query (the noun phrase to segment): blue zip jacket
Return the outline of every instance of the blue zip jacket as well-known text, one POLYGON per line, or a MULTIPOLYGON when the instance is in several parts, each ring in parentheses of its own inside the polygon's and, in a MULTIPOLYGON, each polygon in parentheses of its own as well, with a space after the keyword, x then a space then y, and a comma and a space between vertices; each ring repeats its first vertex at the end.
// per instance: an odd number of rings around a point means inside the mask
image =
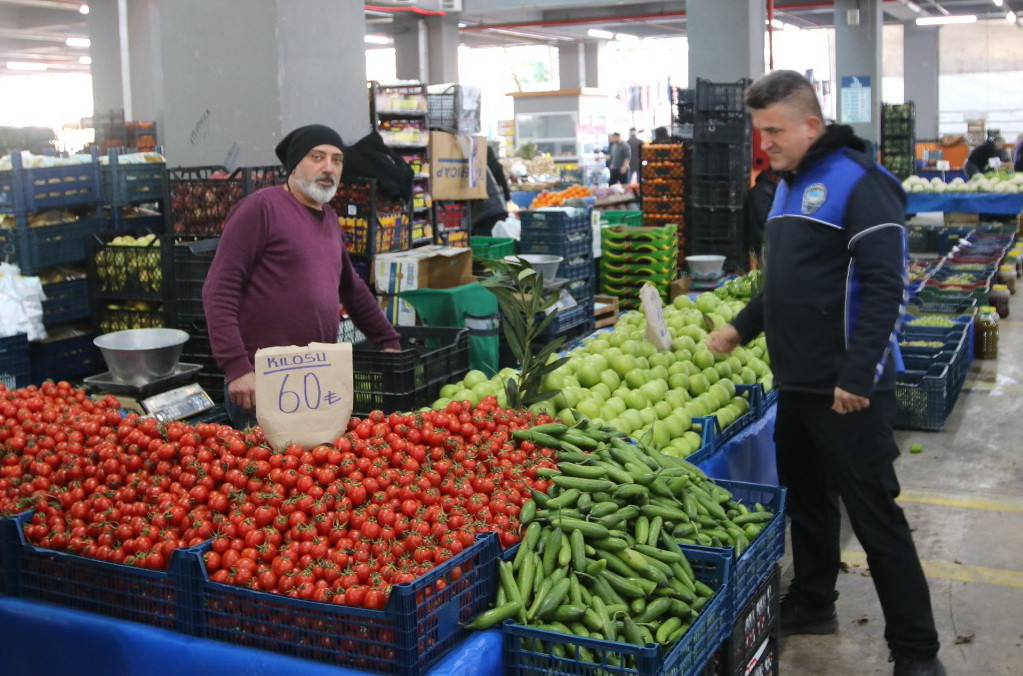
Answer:
POLYGON ((895 332, 905 305, 907 247, 904 225, 905 195, 898 180, 864 153, 865 144, 845 125, 831 125, 810 149, 796 170, 782 177, 767 221, 763 291, 732 321, 744 343, 765 331, 776 386, 783 391, 832 394, 835 386, 867 398, 875 391, 894 390, 894 375, 899 358, 895 332))

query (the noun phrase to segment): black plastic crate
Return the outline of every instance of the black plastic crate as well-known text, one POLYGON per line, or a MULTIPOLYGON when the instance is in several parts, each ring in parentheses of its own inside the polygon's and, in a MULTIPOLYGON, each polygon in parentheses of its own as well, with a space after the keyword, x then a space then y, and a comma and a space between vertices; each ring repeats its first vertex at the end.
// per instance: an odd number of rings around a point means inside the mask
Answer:
POLYGON ((44 325, 52 325, 87 318, 90 312, 88 289, 88 281, 84 273, 79 277, 43 284, 43 290, 47 297, 42 303, 44 325))
POLYGON ((71 380, 90 375, 101 373, 106 370, 105 363, 98 348, 93 344, 94 334, 87 334, 52 340, 32 342, 30 351, 32 382, 38 384, 48 379, 56 381, 71 380))
POLYGON ((141 301, 130 305, 123 303, 112 303, 98 302, 94 303, 93 322, 98 334, 122 330, 138 328, 162 328, 170 325, 170 316, 160 303, 141 301))
POLYGON ((696 142, 693 147, 691 172, 692 176, 713 177, 730 177, 738 179, 748 179, 752 161, 751 155, 746 147, 725 143, 703 142, 696 142))
POLYGON ((694 207, 689 210, 686 232, 690 239, 719 238, 742 243, 744 221, 744 213, 742 209, 706 209, 694 207))
POLYGON ((723 265, 724 270, 730 272, 745 269, 748 265, 748 256, 741 241, 737 241, 733 238, 707 237, 696 238, 688 237, 686 243, 686 255, 724 255, 726 259, 723 265))
POLYGON ((474 543, 442 564, 437 565, 412 582, 392 585, 386 608, 376 609, 299 599, 210 580, 202 561, 200 547, 189 549, 194 593, 194 628, 197 636, 377 673, 416 676, 423 673, 469 633, 463 626, 485 610, 492 602, 497 590, 497 563, 502 550, 495 532, 478 534, 474 543))
MULTIPOLYGON (((653 197, 678 197, 684 199, 685 193, 685 180, 681 178, 673 179, 647 178, 644 174, 642 181, 642 200, 653 197)), ((644 223, 646 220, 647 214, 644 214, 644 223)))
POLYGON ((727 179, 695 177, 691 177, 689 181, 691 187, 690 206, 700 208, 741 208, 749 189, 748 180, 732 178, 727 179))
POLYGON ((934 431, 942 429, 955 397, 959 393, 952 391, 952 381, 949 364, 933 363, 925 370, 916 371, 907 370, 897 374, 896 387, 897 410, 894 427, 898 429, 918 429, 934 431))
POLYGON ((444 384, 460 379, 468 370, 468 329, 441 327, 396 327, 401 337, 402 349, 397 352, 386 352, 370 341, 363 341, 353 346, 353 381, 355 393, 353 415, 364 416, 376 409, 386 412, 409 411, 430 404, 438 398, 440 389, 444 384))
POLYGON ((175 321, 175 327, 189 334, 189 340, 182 346, 181 362, 201 365, 204 371, 217 371, 217 366, 210 347, 208 327, 204 319, 181 320, 175 321))
POLYGON ((287 173, 283 165, 274 165, 245 167, 240 169, 242 179, 243 195, 248 195, 262 188, 283 184, 287 178, 287 173))
POLYGON ((708 113, 702 116, 698 116, 694 125, 694 141, 698 144, 709 142, 733 145, 736 149, 742 152, 749 152, 752 138, 752 128, 749 116, 743 112, 730 112, 726 113, 708 113))
POLYGON ((137 232, 133 234, 114 232, 97 233, 89 243, 88 267, 89 291, 92 298, 110 300, 114 299, 148 301, 162 301, 169 296, 170 281, 164 275, 164 247, 160 237, 150 233, 137 232), (114 243, 116 238, 129 236, 136 239, 145 237, 148 244, 142 245, 131 243, 114 243))
POLYGON ((203 320, 205 316, 202 298, 202 288, 219 243, 219 237, 195 237, 169 236, 165 238, 165 247, 169 249, 164 259, 165 263, 164 277, 171 280, 173 286, 172 301, 176 321, 203 320))
POLYGON ((477 134, 480 130, 480 96, 477 88, 474 97, 472 92, 467 92, 463 86, 455 84, 448 87, 442 91, 427 92, 428 114, 428 126, 432 129, 439 129, 452 132, 466 134, 477 134))
POLYGON ((195 234, 219 234, 230 211, 245 195, 245 182, 242 170, 229 171, 222 166, 175 167, 168 170, 173 232, 195 234))
POLYGON ((749 79, 744 78, 735 82, 723 83, 713 82, 698 77, 696 84, 695 103, 698 119, 700 114, 709 111, 730 111, 743 112, 745 108, 743 97, 746 89, 750 83, 749 79))
POLYGON ((28 386, 31 376, 31 372, 29 352, 29 343, 26 334, 22 333, 7 337, 0 337, 0 383, 10 389, 28 386))

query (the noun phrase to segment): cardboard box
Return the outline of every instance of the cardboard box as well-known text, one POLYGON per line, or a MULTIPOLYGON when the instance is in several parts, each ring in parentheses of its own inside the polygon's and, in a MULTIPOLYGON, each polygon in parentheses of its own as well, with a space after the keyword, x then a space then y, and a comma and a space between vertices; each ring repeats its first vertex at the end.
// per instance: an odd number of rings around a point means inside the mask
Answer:
POLYGON ((680 277, 669 283, 669 300, 671 301, 681 295, 689 293, 691 289, 691 279, 688 277, 680 277))
POLYGON ((379 297, 379 304, 385 315, 394 326, 417 326, 417 315, 413 306, 407 301, 395 295, 390 295, 386 294, 379 297))
POLYGON ((431 193, 434 200, 465 200, 486 199, 487 193, 486 138, 480 135, 453 134, 448 132, 432 131, 430 135, 430 151, 431 193))
POLYGON ((376 291, 382 294, 397 294, 403 291, 424 288, 444 289, 466 284, 475 280, 472 271, 472 250, 467 248, 432 245, 401 252, 386 253, 375 255, 373 262, 373 280, 376 291))

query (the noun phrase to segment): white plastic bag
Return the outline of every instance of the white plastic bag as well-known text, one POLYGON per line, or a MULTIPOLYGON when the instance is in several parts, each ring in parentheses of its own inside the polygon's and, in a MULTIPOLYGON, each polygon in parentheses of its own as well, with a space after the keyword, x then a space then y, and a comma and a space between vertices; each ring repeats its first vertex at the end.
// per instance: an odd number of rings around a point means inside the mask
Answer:
POLYGON ((29 340, 44 340, 47 336, 43 321, 42 302, 45 298, 40 278, 36 277, 26 277, 21 275, 18 266, 3 262, 0 266, 0 336, 10 336, 19 333, 27 333, 29 340))
POLYGON ((509 215, 510 216, 502 221, 498 221, 493 227, 491 232, 491 236, 496 237, 507 237, 519 240, 521 236, 521 222, 517 216, 509 215))

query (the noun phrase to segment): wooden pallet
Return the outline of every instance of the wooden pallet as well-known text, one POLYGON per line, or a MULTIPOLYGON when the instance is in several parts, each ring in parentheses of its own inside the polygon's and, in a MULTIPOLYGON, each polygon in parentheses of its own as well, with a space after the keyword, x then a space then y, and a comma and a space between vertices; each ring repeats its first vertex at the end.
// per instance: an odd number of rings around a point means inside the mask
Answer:
POLYGON ((619 299, 615 296, 597 294, 594 298, 594 306, 595 328, 599 328, 614 325, 618 319, 619 309, 619 299))

